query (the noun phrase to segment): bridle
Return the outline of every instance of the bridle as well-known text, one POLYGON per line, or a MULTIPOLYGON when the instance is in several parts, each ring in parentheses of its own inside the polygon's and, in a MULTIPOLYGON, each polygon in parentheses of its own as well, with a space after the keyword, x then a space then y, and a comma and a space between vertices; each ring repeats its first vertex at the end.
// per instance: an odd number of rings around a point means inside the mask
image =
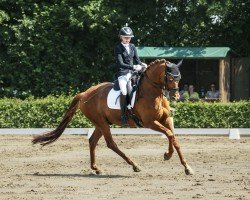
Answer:
POLYGON ((181 78, 181 75, 179 71, 179 74, 175 75, 170 72, 167 71, 168 66, 167 65, 166 63, 165 75, 164 73, 164 79, 163 83, 157 83, 151 80, 148 76, 146 72, 147 72, 147 70, 143 72, 144 76, 149 83, 153 86, 157 88, 159 88, 168 92, 172 92, 177 93, 175 92, 179 91, 179 87, 177 87, 169 89, 167 85, 167 81, 168 77, 169 76, 175 80, 177 80, 181 78))

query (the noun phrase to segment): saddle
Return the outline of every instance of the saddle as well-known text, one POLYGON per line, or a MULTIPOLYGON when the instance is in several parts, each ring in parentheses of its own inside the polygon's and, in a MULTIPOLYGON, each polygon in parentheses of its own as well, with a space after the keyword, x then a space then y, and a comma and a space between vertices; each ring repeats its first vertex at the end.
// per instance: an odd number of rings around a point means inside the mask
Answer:
MULTIPOLYGON (((127 83, 132 85, 127 85, 127 90, 128 92, 126 98, 126 106, 132 106, 132 108, 136 100, 135 99, 135 94, 139 88, 140 84, 140 81, 143 75, 143 73, 141 72, 134 72, 131 77, 131 81, 130 81, 127 83)), ((132 109, 128 109, 127 111, 128 116, 134 121, 138 128, 139 127, 143 127, 143 125, 141 121, 135 114, 132 109)), ((118 79, 116 75, 114 76, 116 77, 114 81, 113 90, 118 91, 116 92, 120 91, 120 89, 118 79)), ((116 101, 118 100, 119 96, 118 96, 116 101)))
MULTIPOLYGON (((139 72, 134 72, 131 77, 131 81, 128 82, 128 84, 131 83, 131 85, 127 85, 127 98, 126 96, 127 101, 127 105, 131 104, 131 101, 133 97, 133 93, 138 90, 139 82, 141 77, 141 73, 139 72)), ((113 88, 115 91, 119 91, 120 89, 120 88, 117 75, 115 75, 114 78, 115 79, 113 83, 114 83, 113 88)))

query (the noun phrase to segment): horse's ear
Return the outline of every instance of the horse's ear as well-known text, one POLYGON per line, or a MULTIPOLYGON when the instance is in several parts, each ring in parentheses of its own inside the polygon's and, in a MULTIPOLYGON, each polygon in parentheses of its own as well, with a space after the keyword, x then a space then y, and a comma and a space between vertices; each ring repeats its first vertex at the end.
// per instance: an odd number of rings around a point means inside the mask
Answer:
POLYGON ((183 60, 183 59, 180 61, 179 62, 176 66, 179 68, 182 64, 183 60))
POLYGON ((175 64, 170 62, 165 64, 167 65, 166 66, 170 68, 174 68, 175 66, 175 64))

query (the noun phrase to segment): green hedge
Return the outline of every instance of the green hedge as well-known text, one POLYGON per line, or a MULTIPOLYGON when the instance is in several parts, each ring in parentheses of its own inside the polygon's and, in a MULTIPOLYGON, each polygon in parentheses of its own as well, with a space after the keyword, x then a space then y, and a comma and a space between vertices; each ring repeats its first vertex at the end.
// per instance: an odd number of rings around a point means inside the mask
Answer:
MULTIPOLYGON (((62 119, 66 110, 67 110, 70 103, 73 97, 66 97, 60 96, 58 97, 49 97, 41 99, 34 99, 30 98, 25 100, 13 99, 0 99, 0 128, 49 128, 56 127, 62 119)), ((68 127, 73 127, 77 128, 84 127, 92 127, 91 123, 85 118, 83 114, 82 115, 79 109, 74 116, 68 127)))
POLYGON ((177 103, 174 105, 170 105, 176 108, 174 115, 175 119, 175 127, 182 128, 250 128, 250 101, 240 101, 242 102, 224 103, 210 103, 202 102, 190 103, 192 102, 177 103))
MULTIPOLYGON (((202 102, 190 103, 192 102, 177 103, 170 105, 176 108, 174 115, 175 119, 175 128, 229 128, 233 127, 242 128, 250 128, 250 101, 241 101, 243 102, 225 103, 206 103, 202 102)), ((63 97, 65 96, 54 97, 50 96, 42 99, 36 99, 30 98, 25 100, 13 99, 0 99, 0 128, 47 128, 56 127, 62 118, 72 99, 72 97, 63 97)), ((92 125, 79 110, 78 110, 68 127, 92 127, 92 125)))

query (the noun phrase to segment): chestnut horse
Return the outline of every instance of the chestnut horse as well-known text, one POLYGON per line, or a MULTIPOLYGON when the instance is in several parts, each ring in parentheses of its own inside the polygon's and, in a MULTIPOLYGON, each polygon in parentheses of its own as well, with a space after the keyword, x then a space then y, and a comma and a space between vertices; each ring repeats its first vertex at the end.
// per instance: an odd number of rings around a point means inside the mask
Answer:
MULTIPOLYGON (((192 170, 185 160, 182 154, 179 143, 176 137, 175 137, 170 116, 170 108, 168 100, 163 94, 164 89, 168 90, 171 97, 175 98, 179 98, 178 86, 180 78, 179 64, 171 63, 163 59, 164 60, 157 60, 149 64, 142 77, 138 92, 137 90, 136 100, 133 111, 140 120, 145 128, 149 128, 162 133, 166 135, 169 141, 168 152, 164 152, 164 159, 167 160, 171 158, 175 147, 181 162, 185 169, 185 174, 193 174, 192 170)), ((95 156, 95 149, 98 142, 101 137, 104 136, 107 146, 119 155, 130 165, 132 165, 134 171, 137 172, 141 171, 140 167, 120 150, 113 139, 110 130, 110 124, 121 125, 121 110, 110 109, 107 105, 107 95, 114 85, 108 82, 99 84, 88 89, 84 92, 77 94, 74 98, 69 108, 66 112, 64 117, 56 129, 42 135, 35 136, 33 140, 33 144, 39 143, 42 145, 47 145, 57 140, 61 135, 72 118, 76 110, 80 108, 81 112, 94 124, 95 129, 92 135, 89 139, 90 156, 91 164, 91 168, 97 174, 101 174, 101 169, 97 166, 95 156)), ((128 124, 131 128, 137 126, 132 119, 128 119, 128 124)))

